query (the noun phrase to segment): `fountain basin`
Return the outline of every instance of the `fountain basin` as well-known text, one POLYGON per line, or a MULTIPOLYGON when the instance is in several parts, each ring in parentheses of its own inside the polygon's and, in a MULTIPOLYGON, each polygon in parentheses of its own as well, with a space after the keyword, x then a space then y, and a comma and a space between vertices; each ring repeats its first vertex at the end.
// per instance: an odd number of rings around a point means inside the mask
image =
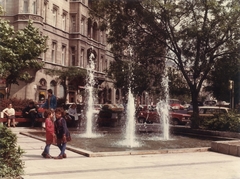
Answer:
MULTIPOLYGON (((222 138, 212 138, 214 137, 209 138, 201 136, 184 136, 183 134, 179 135, 170 136, 170 140, 163 140, 161 133, 155 132, 136 132, 136 139, 140 145, 136 147, 130 147, 124 143, 125 139, 121 128, 99 128, 96 132, 98 135, 95 137, 90 138, 84 137, 84 131, 71 131, 72 137, 72 141, 67 144, 67 149, 86 156, 91 157, 105 156, 116 155, 137 155, 169 153, 195 152, 208 151, 211 147, 212 141, 225 140, 222 138)), ((45 132, 40 130, 35 132, 23 133, 21 134, 27 135, 43 141, 45 141, 45 132)))

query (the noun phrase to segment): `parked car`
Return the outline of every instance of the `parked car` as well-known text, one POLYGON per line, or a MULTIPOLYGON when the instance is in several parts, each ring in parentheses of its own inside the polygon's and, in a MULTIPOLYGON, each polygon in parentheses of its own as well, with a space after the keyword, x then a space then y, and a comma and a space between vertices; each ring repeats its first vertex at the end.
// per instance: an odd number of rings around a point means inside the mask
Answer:
POLYGON ((172 109, 177 110, 181 109, 182 111, 184 108, 184 107, 178 99, 169 99, 169 104, 172 109))
MULTIPOLYGON (((137 109, 136 114, 137 121, 140 123, 160 123, 160 117, 157 111, 156 106, 144 105, 146 106, 141 106, 137 109)), ((169 111, 170 119, 170 123, 174 125, 184 124, 182 125, 184 125, 190 122, 190 115, 188 114, 181 113, 175 112, 171 107, 169 111)))
POLYGON ((213 106, 200 106, 199 109, 199 116, 202 117, 214 117, 216 115, 228 114, 230 109, 230 108, 225 107, 213 106))

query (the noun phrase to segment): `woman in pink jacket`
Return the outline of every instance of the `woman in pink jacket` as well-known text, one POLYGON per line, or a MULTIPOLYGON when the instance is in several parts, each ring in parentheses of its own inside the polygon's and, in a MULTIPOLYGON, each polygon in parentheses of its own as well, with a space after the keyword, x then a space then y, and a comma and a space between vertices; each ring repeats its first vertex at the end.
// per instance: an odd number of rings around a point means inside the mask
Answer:
POLYGON ((50 149, 50 145, 54 143, 56 143, 55 129, 54 127, 53 114, 51 110, 50 109, 46 109, 44 112, 45 122, 46 138, 46 145, 42 154, 43 157, 46 158, 52 158, 50 154, 49 153, 50 149))

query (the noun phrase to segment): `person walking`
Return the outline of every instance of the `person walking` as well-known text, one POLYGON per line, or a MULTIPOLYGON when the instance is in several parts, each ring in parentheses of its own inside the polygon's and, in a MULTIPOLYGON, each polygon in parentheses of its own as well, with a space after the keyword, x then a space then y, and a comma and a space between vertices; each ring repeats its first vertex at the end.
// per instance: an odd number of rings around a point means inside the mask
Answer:
POLYGON ((48 97, 44 104, 43 103, 42 108, 48 109, 55 110, 57 106, 57 99, 55 95, 53 93, 52 89, 48 89, 47 91, 48 93, 48 97))
POLYGON ((9 106, 2 111, 7 117, 8 121, 7 126, 10 127, 11 125, 11 121, 12 119, 12 124, 14 128, 15 126, 15 109, 13 108, 11 103, 7 105, 9 106))
MULTIPOLYGON (((48 89, 47 91, 48 93, 48 97, 45 102, 46 103, 43 103, 41 107, 45 109, 51 109, 53 113, 53 117, 55 121, 54 109, 55 110, 57 106, 57 99, 55 95, 53 93, 52 89, 48 89)), ((42 127, 44 130, 45 126, 45 123, 42 123, 42 127)))
POLYGON ((66 122, 64 118, 65 114, 64 110, 61 108, 56 108, 55 113, 56 121, 54 122, 55 128, 55 132, 57 139, 57 145, 60 150, 60 154, 56 157, 55 158, 55 159, 59 159, 66 158, 67 156, 65 153, 67 142, 68 141, 70 141, 70 134, 68 129, 67 126, 66 122))
POLYGON ((51 144, 56 143, 56 138, 54 124, 53 117, 53 113, 50 109, 46 109, 44 112, 45 123, 46 137, 46 145, 42 154, 43 157, 46 158, 52 158, 50 154, 49 153, 51 144))

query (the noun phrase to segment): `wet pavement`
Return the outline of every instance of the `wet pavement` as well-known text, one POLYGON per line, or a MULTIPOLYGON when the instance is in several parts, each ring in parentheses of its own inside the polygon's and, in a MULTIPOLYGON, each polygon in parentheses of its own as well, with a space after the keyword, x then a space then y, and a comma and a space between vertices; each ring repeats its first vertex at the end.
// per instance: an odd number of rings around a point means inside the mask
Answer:
MULTIPOLYGON (((138 153, 138 155, 121 155, 117 156, 109 154, 104 157, 89 157, 67 150, 67 158, 59 160, 55 159, 46 159, 42 158, 41 154, 45 145, 43 141, 20 134, 20 132, 36 131, 40 131, 40 128, 36 129, 19 127, 10 129, 18 136, 18 144, 25 152, 22 157, 22 159, 25 163, 25 167, 24 169, 25 173, 22 177, 25 179, 66 179, 64 178, 73 179, 77 179, 81 178, 86 179, 96 179, 100 178, 115 179, 155 179, 159 178, 170 179, 193 179, 211 179, 215 178, 220 179, 240 179, 240 158, 234 156, 217 153, 206 150, 182 150, 169 153, 148 153, 147 155, 143 153, 138 153)), ((51 146, 50 152, 52 156, 57 156, 60 151, 56 146, 51 146)))

